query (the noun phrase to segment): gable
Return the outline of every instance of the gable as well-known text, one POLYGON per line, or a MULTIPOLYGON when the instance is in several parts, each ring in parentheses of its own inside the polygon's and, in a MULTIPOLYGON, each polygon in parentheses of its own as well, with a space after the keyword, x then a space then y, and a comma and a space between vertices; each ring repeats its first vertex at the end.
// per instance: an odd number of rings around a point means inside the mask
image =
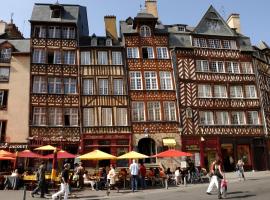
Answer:
POLYGON ((231 36, 236 36, 236 34, 228 25, 224 20, 214 8, 215 7, 211 6, 210 7, 197 26, 194 30, 193 33, 198 34, 209 35, 224 36, 228 36, 233 37, 231 36))
POLYGON ((14 49, 14 46, 10 43, 8 41, 5 41, 1 43, 0 41, 0 49, 4 49, 9 48, 14 49))

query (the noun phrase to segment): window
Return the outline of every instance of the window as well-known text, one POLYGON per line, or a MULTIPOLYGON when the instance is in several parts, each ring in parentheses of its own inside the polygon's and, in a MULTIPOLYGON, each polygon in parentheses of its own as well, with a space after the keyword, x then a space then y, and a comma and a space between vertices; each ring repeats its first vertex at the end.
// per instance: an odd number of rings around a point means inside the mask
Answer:
POLYGON ((64 59, 63 57, 64 61, 64 64, 68 64, 73 65, 75 64, 75 51, 63 51, 64 59))
POLYGON ((202 38, 200 38, 199 41, 200 47, 205 48, 207 47, 207 44, 206 39, 202 38))
POLYGON ((227 64, 227 72, 230 73, 239 74, 240 72, 239 63, 235 62, 226 62, 227 64))
POLYGON ((193 38, 193 46, 198 47, 200 47, 200 40, 197 38, 193 38))
POLYGON ((245 121, 244 112, 232 112, 231 115, 231 124, 236 125, 241 125, 245 124, 245 121))
POLYGON ((112 39, 108 38, 106 40, 106 46, 112 46, 112 39))
POLYGON ((61 52, 59 50, 55 50, 53 51, 48 51, 47 56, 48 64, 61 64, 61 52))
POLYGON ((243 95, 242 86, 231 86, 230 89, 230 97, 233 98, 243 98, 243 95))
POLYGON ((60 8, 57 8, 53 9, 51 14, 51 18, 60 18, 61 14, 61 12, 60 8))
POLYGON ((130 89, 133 90, 141 90, 142 88, 142 79, 141 72, 130 72, 130 89))
POLYGON ((108 83, 108 79, 99 79, 99 94, 102 95, 108 95, 109 94, 108 83))
POLYGON ((43 126, 47 125, 46 110, 46 108, 40 107, 34 107, 33 110, 33 125, 38 126, 43 126))
POLYGON ((164 114, 164 120, 167 121, 176 121, 176 113, 175 102, 171 101, 165 101, 167 102, 163 102, 164 114))
POLYGON ((148 102, 147 104, 148 116, 148 120, 151 121, 159 121, 161 120, 160 113, 161 115, 160 108, 160 103, 158 102, 148 102))
POLYGON ((167 47, 157 47, 157 58, 160 59, 168 59, 169 57, 167 47))
POLYGON ((144 106, 144 102, 132 102, 132 120, 135 121, 145 121, 145 115, 144 106))
POLYGON ((142 27, 141 25, 140 32, 140 36, 143 37, 150 37, 151 35, 151 31, 150 27, 143 25, 142 27))
POLYGON ((127 47, 127 58, 139 58, 139 56, 138 47, 127 47))
POLYGON ((229 125, 229 119, 228 112, 216 112, 216 121, 217 125, 229 125))
POLYGON ((62 82, 60 78, 55 77, 53 78, 48 78, 48 85, 49 93, 52 94, 62 94, 63 92, 62 86, 62 82))
POLYGON ((32 60, 33 58, 33 63, 45 63, 46 61, 46 54, 44 49, 34 49, 33 52, 33 56, 32 60))
POLYGON ((199 112, 200 124, 203 125, 213 125, 214 123, 213 116, 213 112, 208 112, 210 111, 204 112, 205 111, 201 111, 199 112))
POLYGON ((47 80, 45 76, 34 76, 33 79, 33 93, 47 93, 47 80))
POLYGON ((212 48, 221 48, 221 41, 217 39, 210 39, 208 40, 209 44, 209 47, 212 48))
POLYGON ((209 72, 209 65, 207 60, 196 60, 196 70, 199 72, 209 72))
POLYGON ((0 90, 0 111, 2 109, 6 109, 7 108, 8 94, 8 90, 0 90))
POLYGON ((231 49, 231 45, 229 44, 231 44, 229 40, 224 40, 222 41, 223 45, 223 48, 226 49, 231 49))
POLYGON ((75 28, 73 27, 64 27, 62 30, 62 37, 65 39, 75 39, 75 28))
POLYGON ((0 57, 1 61, 9 61, 11 57, 11 52, 12 52, 11 48, 3 48, 5 49, 1 49, 1 56, 0 57))
POLYGON ((160 84, 161 90, 171 90, 173 89, 172 85, 172 81, 171 72, 167 71, 161 71, 160 73, 159 71, 160 79, 160 84))
POLYGON ((227 98, 227 93, 226 86, 224 85, 215 85, 214 88, 214 97, 219 98, 227 98))
POLYGON ((94 37, 92 37, 91 42, 91 46, 97 46, 97 39, 94 35, 94 37))
POLYGON ((62 109, 60 108, 49 108, 48 110, 49 122, 49 126, 62 126, 63 124, 63 116, 62 109))
POLYGON ((213 61, 212 60, 211 65, 210 67, 212 72, 223 73, 225 72, 224 65, 225 64, 221 61, 213 61))
POLYGON ((123 93, 123 79, 114 79, 113 81, 114 87, 113 94, 116 95, 123 95, 124 91, 123 93))
POLYGON ((112 108, 102 108, 102 112, 101 123, 102 126, 112 126, 112 108))
POLYGON ((112 65, 122 65, 123 64, 122 61, 122 53, 119 51, 112 51, 112 65))
POLYGON ((6 123, 8 122, 4 121, 0 121, 0 142, 5 142, 6 138, 6 123))
POLYGON ((49 38, 60 38, 61 34, 60 36, 61 30, 62 29, 58 26, 49 26, 48 35, 49 38))
POLYGON ((208 98, 212 97, 211 85, 198 85, 198 97, 201 98, 208 98))
POLYGON ((233 50, 237 49, 237 46, 236 41, 232 40, 230 40, 230 43, 231 49, 235 49, 233 50))
POLYGON ((8 67, 0 67, 0 82, 5 82, 9 81, 10 68, 8 67))
POLYGON ((95 126, 95 115, 94 108, 84 108, 83 111, 83 126, 87 127, 88 126, 95 126))
POLYGON ((34 37, 37 38, 46 38, 46 27, 44 26, 35 26, 34 29, 34 37))
POLYGON ((242 73, 245 74, 253 74, 253 70, 252 65, 250 62, 242 62, 241 65, 242 69, 242 73))
POLYGON ((93 95, 94 93, 94 83, 93 79, 83 79, 83 94, 86 95, 93 95))
POLYGON ((64 113, 64 125, 67 126, 78 126, 78 109, 76 108, 65 108, 64 113))
POLYGON ((247 124, 255 125, 259 125, 259 121, 258 112, 256 111, 248 111, 247 114, 247 124))
POLYGON ((154 58, 153 48, 151 47, 142 47, 142 55, 144 59, 150 59, 154 58))
POLYGON ((256 90, 256 86, 254 85, 247 85, 246 84, 245 89, 246 98, 257 98, 256 90))
POLYGON ((108 65, 108 55, 107 51, 98 51, 98 64, 101 65, 108 65))
POLYGON ((157 76, 156 72, 145 72, 144 75, 145 80, 146 90, 156 90, 157 88, 157 76))
POLYGON ((116 112, 115 119, 116 119, 115 124, 118 126, 126 126, 128 125, 127 120, 127 108, 116 108, 116 112))
POLYGON ((90 65, 91 63, 91 58, 90 51, 82 51, 80 55, 81 55, 81 65, 90 65))
POLYGON ((77 92, 77 79, 75 78, 65 78, 64 81, 64 93, 67 94, 76 94, 77 92))
POLYGON ((178 31, 181 32, 185 32, 185 26, 178 26, 178 31))

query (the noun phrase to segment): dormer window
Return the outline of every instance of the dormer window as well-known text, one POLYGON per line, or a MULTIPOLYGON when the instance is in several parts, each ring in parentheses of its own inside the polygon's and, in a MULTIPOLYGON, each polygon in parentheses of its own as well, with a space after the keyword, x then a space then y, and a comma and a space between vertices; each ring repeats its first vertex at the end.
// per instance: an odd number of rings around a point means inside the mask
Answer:
POLYGON ((59 9, 55 9, 53 10, 52 11, 51 18, 60 18, 61 14, 61 10, 59 9))
POLYGON ((181 32, 185 32, 185 27, 183 26, 178 26, 178 31, 181 32))
POLYGON ((91 41, 91 46, 97 46, 97 38, 95 37, 93 37, 91 41))
POLYGON ((111 38, 107 38, 106 41, 106 46, 112 46, 112 39, 111 38))
POLYGON ((141 37, 150 37, 151 35, 151 30, 149 26, 145 26, 145 25, 140 28, 140 33, 141 37))
POLYGON ((1 50, 1 59, 5 60, 9 60, 11 57, 11 48, 5 48, 1 50))

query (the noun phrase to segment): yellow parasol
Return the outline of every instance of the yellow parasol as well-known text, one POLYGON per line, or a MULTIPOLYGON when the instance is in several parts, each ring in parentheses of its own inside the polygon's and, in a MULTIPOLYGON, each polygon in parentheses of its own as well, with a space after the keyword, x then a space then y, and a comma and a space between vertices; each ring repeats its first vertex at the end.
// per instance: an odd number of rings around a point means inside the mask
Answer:
POLYGON ((36 150, 47 151, 51 151, 52 150, 53 151, 57 149, 57 148, 50 145, 45 145, 47 146, 43 146, 33 149, 36 150))
POLYGON ((80 155, 82 156, 76 157, 82 160, 103 160, 116 159, 116 157, 112 155, 99 150, 95 150, 86 154, 80 155))
POLYGON ((118 157, 116 158, 119 159, 140 159, 149 158, 149 156, 139 153, 135 151, 130 151, 132 152, 129 152, 118 157))
POLYGON ((15 155, 12 153, 4 150, 0 150, 0 156, 5 157, 3 156, 12 157, 15 155))

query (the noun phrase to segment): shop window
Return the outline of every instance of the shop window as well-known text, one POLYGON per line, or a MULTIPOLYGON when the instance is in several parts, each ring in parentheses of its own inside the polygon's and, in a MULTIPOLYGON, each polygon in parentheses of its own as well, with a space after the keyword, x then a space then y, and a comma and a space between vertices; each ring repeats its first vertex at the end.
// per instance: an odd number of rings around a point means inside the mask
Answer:
POLYGON ((111 141, 109 140, 99 140, 98 143, 98 145, 111 145, 111 141))

